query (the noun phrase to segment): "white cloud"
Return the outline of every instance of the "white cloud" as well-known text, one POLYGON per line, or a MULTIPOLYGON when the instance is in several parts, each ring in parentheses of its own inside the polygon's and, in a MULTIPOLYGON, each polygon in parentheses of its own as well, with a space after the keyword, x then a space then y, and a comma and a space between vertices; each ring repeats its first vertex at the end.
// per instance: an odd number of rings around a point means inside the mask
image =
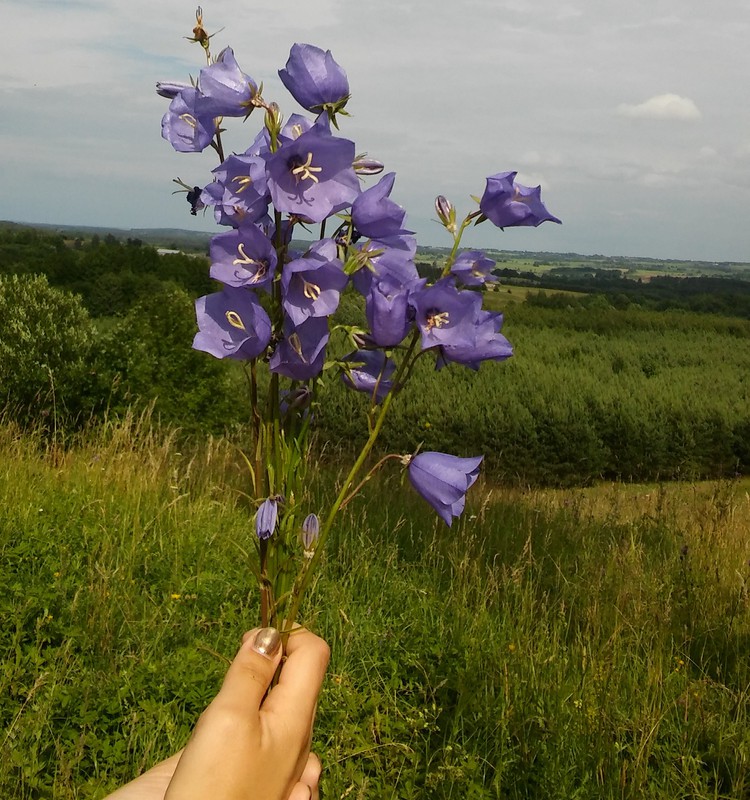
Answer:
POLYGON ((698 120, 702 114, 693 100, 673 93, 666 93, 654 96, 637 105, 621 104, 616 108, 616 113, 620 116, 635 118, 666 120, 698 120))

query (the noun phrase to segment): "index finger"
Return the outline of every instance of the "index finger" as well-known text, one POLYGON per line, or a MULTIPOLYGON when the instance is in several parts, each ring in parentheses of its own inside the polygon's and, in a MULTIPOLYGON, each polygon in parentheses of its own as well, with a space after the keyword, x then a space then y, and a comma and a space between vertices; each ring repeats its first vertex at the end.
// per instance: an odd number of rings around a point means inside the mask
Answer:
POLYGON ((290 718, 303 718, 308 726, 312 724, 316 705, 330 656, 330 648, 324 640, 304 628, 297 628, 289 636, 287 646, 287 657, 281 669, 278 683, 269 693, 262 706, 261 713, 288 714, 290 718))

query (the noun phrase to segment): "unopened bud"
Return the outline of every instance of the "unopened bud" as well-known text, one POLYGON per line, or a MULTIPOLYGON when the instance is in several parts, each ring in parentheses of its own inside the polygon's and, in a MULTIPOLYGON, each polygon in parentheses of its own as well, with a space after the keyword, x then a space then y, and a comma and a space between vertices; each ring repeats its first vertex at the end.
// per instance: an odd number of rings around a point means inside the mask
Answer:
POLYGON ((318 540, 320 534, 319 527, 320 529, 319 520, 316 514, 310 513, 305 519, 302 525, 302 543, 305 551, 305 555, 309 557, 311 556, 315 545, 318 540))
POLYGON ((158 95, 168 99, 173 99, 182 91, 189 88, 192 88, 190 84, 167 81, 158 81, 156 84, 156 91, 158 95))
POLYGON ((439 220, 444 227, 451 232, 456 232, 456 211, 453 205, 445 196, 439 195, 435 201, 435 209, 439 220))
POLYGON ((363 175, 374 175, 382 173, 384 169, 384 164, 374 159, 367 158, 365 155, 358 156, 353 163, 353 167, 356 173, 363 175))

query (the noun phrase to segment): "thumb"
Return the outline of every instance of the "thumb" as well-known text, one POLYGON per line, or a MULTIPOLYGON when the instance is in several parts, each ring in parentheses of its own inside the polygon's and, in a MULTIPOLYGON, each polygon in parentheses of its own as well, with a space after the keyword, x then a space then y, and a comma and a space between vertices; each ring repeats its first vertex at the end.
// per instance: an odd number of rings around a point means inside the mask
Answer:
POLYGON ((227 672, 223 684, 212 705, 226 705, 250 717, 257 717, 262 702, 267 692, 282 656, 281 639, 278 631, 274 628, 262 628, 249 631, 243 638, 243 643, 227 672))

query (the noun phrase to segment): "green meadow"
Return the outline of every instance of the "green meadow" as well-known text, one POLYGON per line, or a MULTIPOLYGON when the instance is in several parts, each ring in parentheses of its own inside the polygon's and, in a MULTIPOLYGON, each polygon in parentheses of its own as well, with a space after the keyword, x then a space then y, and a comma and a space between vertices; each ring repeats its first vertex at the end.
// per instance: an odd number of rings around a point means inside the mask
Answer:
MULTIPOLYGON (((397 475, 374 480, 342 516, 303 618, 333 645, 329 676, 321 699, 314 746, 325 764, 324 788, 327 798, 746 798, 750 789, 749 660, 750 500, 747 481, 556 490, 505 488, 485 482, 473 488, 465 516, 448 530, 397 475)), ((0 632, 1 796, 19 798, 97 798, 183 745, 197 716, 213 695, 244 630, 257 624, 257 597, 246 556, 255 534, 239 489, 245 480, 235 449, 213 438, 190 450, 132 417, 63 448, 8 423, 0 425, 0 599, 4 624, 0 632)), ((341 476, 322 465, 309 492, 322 503, 341 476)))

